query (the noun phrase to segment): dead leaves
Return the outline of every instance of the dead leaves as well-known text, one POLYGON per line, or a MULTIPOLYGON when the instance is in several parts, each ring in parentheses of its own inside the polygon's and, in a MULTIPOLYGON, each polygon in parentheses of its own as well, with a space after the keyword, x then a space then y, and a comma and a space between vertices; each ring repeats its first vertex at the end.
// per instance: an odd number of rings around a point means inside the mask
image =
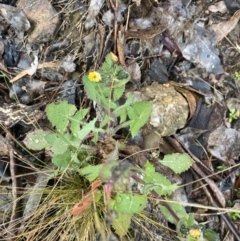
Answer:
POLYGON ((218 24, 214 24, 212 25, 212 29, 213 29, 216 35, 217 40, 218 42, 222 40, 225 37, 235 28, 238 23, 240 16, 240 10, 237 10, 234 15, 230 18, 230 20, 222 22, 218 24))
POLYGON ((102 184, 100 180, 96 180, 98 181, 94 181, 91 185, 91 191, 90 191, 87 193, 85 195, 79 202, 75 204, 71 212, 71 215, 76 216, 80 215, 82 213, 88 209, 91 205, 93 203, 95 194, 96 194, 97 188, 101 186, 101 184, 102 184))
MULTIPOLYGON (((24 70, 17 75, 12 79, 11 78, 10 83, 12 83, 16 82, 16 81, 30 73, 32 72, 30 71, 34 68, 32 66, 24 70)), ((47 63, 39 64, 37 68, 37 69, 48 68, 58 68, 58 64, 53 62, 45 62, 47 63)))

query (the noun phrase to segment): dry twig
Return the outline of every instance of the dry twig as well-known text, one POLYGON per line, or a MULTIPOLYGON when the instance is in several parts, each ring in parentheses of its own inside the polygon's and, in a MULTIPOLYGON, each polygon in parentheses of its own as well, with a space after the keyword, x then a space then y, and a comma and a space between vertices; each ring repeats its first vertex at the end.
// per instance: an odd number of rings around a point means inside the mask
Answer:
MULTIPOLYGON (((186 148, 186 152, 184 149, 180 144, 181 143, 184 147, 184 144, 180 142, 179 144, 179 139, 175 135, 175 139, 168 137, 166 138, 173 146, 177 151, 181 153, 185 153, 187 152, 196 162, 193 163, 192 168, 195 172, 196 174, 200 176, 201 180, 204 180, 209 186, 212 190, 215 195, 212 199, 211 197, 209 200, 214 207, 225 207, 225 199, 222 193, 219 189, 215 183, 215 182, 208 178, 208 177, 200 167, 199 169, 198 163, 201 163, 199 159, 195 156, 186 148), (215 196, 217 200, 213 200, 215 196)), ((238 241, 240 241, 240 234, 230 219, 227 214, 221 214, 221 216, 236 239, 238 241)), ((209 197, 208 193, 207 196, 209 197)))
POLYGON ((12 146, 12 141, 9 133, 8 132, 6 137, 7 141, 7 144, 9 152, 10 162, 10 171, 12 182, 12 187, 13 203, 11 217, 9 222, 8 231, 8 235, 10 239, 11 240, 15 240, 15 237, 17 233, 17 229, 19 225, 20 224, 16 222, 19 217, 19 212, 18 214, 17 209, 19 202, 17 191, 18 191, 18 184, 16 176, 16 166, 14 158, 14 152, 12 146))
POLYGON ((109 0, 112 8, 114 11, 114 54, 117 54, 117 35, 118 31, 117 18, 118 1, 118 0, 109 0), (115 1, 115 3, 113 2, 115 1))

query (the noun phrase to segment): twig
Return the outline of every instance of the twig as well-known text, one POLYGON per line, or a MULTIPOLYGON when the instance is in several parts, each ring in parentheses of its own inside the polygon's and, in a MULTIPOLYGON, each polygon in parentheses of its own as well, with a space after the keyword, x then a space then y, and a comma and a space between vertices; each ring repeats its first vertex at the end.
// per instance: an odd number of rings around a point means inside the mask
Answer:
MULTIPOLYGON (((225 205, 225 201, 224 197, 222 193, 213 181, 209 179, 203 171, 198 167, 197 163, 198 163, 201 161, 196 157, 186 148, 187 151, 196 162, 192 165, 192 167, 197 174, 202 178, 203 178, 206 183, 207 183, 214 193, 217 198, 217 200, 216 202, 213 198, 209 198, 209 200, 214 207, 224 207, 225 205), (224 198, 224 202, 223 200, 224 198)), ((227 225, 236 239, 238 241, 240 241, 240 234, 238 230, 237 230, 235 226, 227 215, 228 214, 220 214, 224 221, 227 225)), ((169 138, 168 136, 167 140, 172 144, 175 149, 181 153, 185 153, 186 151, 182 148, 178 142, 177 137, 174 137, 177 139, 169 138)), ((181 144, 184 146, 182 142, 181 144)))
POLYGON ((119 0, 115 0, 115 5, 113 2, 114 0, 109 0, 112 8, 114 11, 114 54, 117 54, 117 35, 118 31, 117 18, 118 1, 119 0))
MULTIPOLYGON (((178 140, 177 136, 175 136, 175 139, 168 137, 166 138, 173 146, 177 151, 181 153, 185 153, 187 152, 195 161, 192 166, 191 168, 207 183, 212 190, 218 200, 218 201, 222 207, 225 207, 225 199, 222 193, 217 186, 214 181, 212 181, 204 171, 200 168, 199 169, 198 163, 201 163, 201 161, 186 148, 186 151, 180 146, 178 140)), ((184 144, 182 143, 181 143, 182 145, 184 144)))
MULTIPOLYGON (((207 197, 211 204, 213 204, 213 199, 211 194, 208 189, 201 180, 200 182, 199 180, 200 186, 201 184, 200 189, 201 187, 204 191, 207 197)), ((199 176, 194 172, 192 172, 194 177, 195 177, 196 180, 198 180, 199 176)))
MULTIPOLYGON (((233 224, 228 215, 229 214, 224 213, 220 213, 221 218, 222 218, 227 225, 229 229, 233 234, 238 241, 240 241, 240 235, 234 224, 233 224)), ((211 204, 215 207, 220 207, 220 205, 215 202, 210 193, 208 190, 208 188, 202 185, 205 193, 206 193, 207 197, 211 204)), ((195 177, 196 176, 198 175, 194 173, 195 177)), ((201 180, 200 183, 202 184, 201 180)))
POLYGON ((16 175, 16 166, 14 158, 14 153, 13 149, 11 145, 12 141, 11 140, 10 134, 7 133, 7 137, 6 135, 7 141, 7 145, 9 150, 10 164, 10 171, 12 182, 12 187, 13 203, 11 216, 10 221, 8 227, 8 235, 10 239, 11 240, 15 240, 15 237, 17 233, 17 229, 19 225, 19 224, 16 223, 16 221, 19 217, 19 213, 17 211, 17 207, 19 204, 18 196, 17 192, 18 186, 16 175))
POLYGON ((55 90, 51 97, 49 102, 52 102, 59 90, 62 86, 63 84, 67 79, 67 74, 65 74, 65 77, 64 75, 60 83, 56 89, 55 90))

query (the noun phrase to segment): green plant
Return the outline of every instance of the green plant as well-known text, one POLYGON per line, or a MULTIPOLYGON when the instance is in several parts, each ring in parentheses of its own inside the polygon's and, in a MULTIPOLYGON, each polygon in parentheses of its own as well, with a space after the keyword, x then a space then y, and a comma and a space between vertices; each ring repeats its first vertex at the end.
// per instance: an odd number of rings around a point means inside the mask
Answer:
POLYGON ((211 230, 206 228, 204 223, 202 223, 198 224, 194 219, 193 215, 189 215, 189 216, 183 218, 178 222, 177 227, 177 231, 179 240, 184 241, 200 241, 204 240, 213 241, 219 241, 220 239, 219 235, 215 232, 211 230))
POLYGON ((235 221, 236 220, 240 219, 240 213, 238 213, 232 212, 234 213, 229 213, 230 218, 235 221))
POLYGON ((240 80, 240 73, 239 72, 235 72, 235 77, 239 82, 240 80))
MULTIPOLYGON (((151 113, 152 107, 151 103, 143 101, 134 102, 131 94, 124 102, 119 100, 123 97, 126 84, 130 78, 129 74, 120 66, 115 63, 110 55, 108 55, 99 72, 93 71, 83 77, 83 82, 85 90, 89 99, 95 102, 97 112, 96 117, 89 117, 90 108, 77 110, 75 106, 63 101, 57 104, 53 103, 49 104, 46 109, 46 113, 49 120, 55 128, 55 131, 43 130, 40 129, 28 134, 24 142, 27 147, 33 150, 40 150, 45 149, 50 151, 52 156, 52 161, 61 173, 68 172, 75 172, 79 173, 81 177, 91 184, 91 191, 85 192, 80 201, 73 208, 71 214, 74 216, 80 216, 89 211, 90 207, 96 213, 96 208, 100 206, 104 203, 105 209, 105 216, 110 215, 111 219, 110 225, 113 226, 117 234, 121 237, 127 234, 133 216, 143 210, 148 200, 148 195, 153 194, 166 198, 174 192, 179 186, 170 182, 168 178, 157 172, 152 164, 148 162, 141 168, 133 166, 127 159, 121 159, 119 153, 121 149, 125 146, 125 142, 115 139, 116 132, 123 128, 128 128, 132 137, 136 136, 141 128, 146 124, 151 113), (137 193, 133 193, 131 189, 131 180, 135 180, 135 182, 140 182, 143 188, 137 193), (113 218, 112 212, 116 212, 117 216, 113 218)), ((186 154, 173 154, 171 155, 166 155, 163 160, 158 160, 164 165, 169 167, 176 173, 180 173, 186 171, 194 161, 186 154)), ((176 216, 179 220, 186 215, 186 211, 180 204, 172 204, 167 206, 162 203, 157 206, 170 222, 177 224, 176 216)), ((94 216, 95 224, 96 228, 103 237, 106 235, 103 230, 103 226, 99 220, 100 218, 99 214, 95 213, 94 216)))
POLYGON ((57 104, 53 103, 49 104, 46 109, 46 113, 48 118, 57 131, 49 134, 49 131, 37 130, 32 133, 28 134, 25 143, 31 150, 40 150, 46 148, 50 149, 53 154, 53 163, 61 169, 69 168, 75 169, 75 166, 83 165, 81 160, 88 156, 90 152, 94 150, 92 146, 83 144, 87 140, 96 143, 99 138, 106 140, 111 137, 113 137, 118 130, 124 127, 128 127, 133 137, 138 133, 140 129, 147 121, 150 115, 152 107, 150 103, 141 101, 137 102, 133 102, 133 96, 129 96, 123 105, 117 105, 117 101, 121 98, 124 92, 126 83, 130 80, 130 76, 124 69, 113 62, 110 55, 108 55, 99 73, 97 72, 91 72, 83 77, 83 81, 86 93, 90 99, 96 102, 101 111, 103 119, 99 121, 100 116, 96 117, 89 121, 86 120, 86 116, 89 112, 89 109, 82 109, 78 110, 75 106, 63 101, 57 104), (115 124, 118 117, 120 120, 119 124, 115 124), (101 121, 98 125, 96 123, 101 121))
POLYGON ((220 165, 219 165, 215 168, 219 171, 222 171, 227 169, 228 167, 226 165, 222 164, 220 165))
POLYGON ((234 120, 238 119, 240 115, 240 112, 234 108, 230 109, 229 108, 229 113, 228 122, 230 123, 234 120))

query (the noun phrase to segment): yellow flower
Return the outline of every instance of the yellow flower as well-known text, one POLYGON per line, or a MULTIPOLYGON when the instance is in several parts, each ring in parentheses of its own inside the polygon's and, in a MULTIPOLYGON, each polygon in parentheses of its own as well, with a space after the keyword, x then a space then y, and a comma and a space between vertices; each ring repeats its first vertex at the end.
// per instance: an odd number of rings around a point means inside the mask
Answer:
POLYGON ((190 229, 189 231, 189 235, 194 238, 199 238, 202 232, 201 229, 196 229, 198 228, 194 229, 190 229))
POLYGON ((93 82, 99 82, 101 80, 101 76, 98 72, 94 71, 90 72, 89 71, 88 78, 89 80, 93 82))

